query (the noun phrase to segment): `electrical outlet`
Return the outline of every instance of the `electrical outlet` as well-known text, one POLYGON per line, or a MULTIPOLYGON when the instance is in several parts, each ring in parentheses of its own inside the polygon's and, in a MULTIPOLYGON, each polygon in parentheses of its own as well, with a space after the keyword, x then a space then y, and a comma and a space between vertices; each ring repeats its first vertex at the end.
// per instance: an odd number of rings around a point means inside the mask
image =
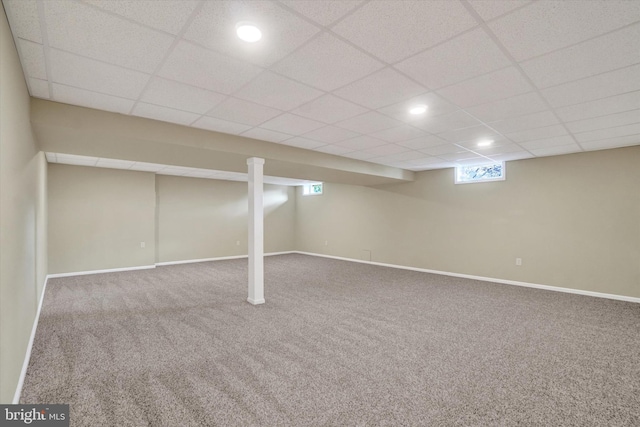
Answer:
POLYGON ((146 247, 146 243, 145 242, 141 242, 140 245, 141 248, 145 248, 146 247))
POLYGON ((516 258, 515 262, 516 266, 522 266, 522 258, 516 258))

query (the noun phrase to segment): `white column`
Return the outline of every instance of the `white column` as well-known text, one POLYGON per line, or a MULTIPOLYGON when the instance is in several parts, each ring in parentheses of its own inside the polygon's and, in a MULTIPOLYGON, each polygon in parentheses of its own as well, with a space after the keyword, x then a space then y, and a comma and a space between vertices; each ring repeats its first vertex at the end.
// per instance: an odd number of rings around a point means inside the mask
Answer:
POLYGON ((247 159, 248 169, 248 198, 249 202, 248 221, 248 257, 249 263, 248 302, 255 305, 265 303, 264 294, 264 272, 263 263, 264 251, 263 242, 264 238, 263 177, 263 167, 265 160, 261 158, 253 158, 247 159))

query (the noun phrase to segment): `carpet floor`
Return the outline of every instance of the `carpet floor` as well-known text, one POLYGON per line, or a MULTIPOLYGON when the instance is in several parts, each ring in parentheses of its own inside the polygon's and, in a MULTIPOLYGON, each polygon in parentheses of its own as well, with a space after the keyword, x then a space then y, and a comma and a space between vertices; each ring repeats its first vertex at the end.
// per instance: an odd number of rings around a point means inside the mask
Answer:
POLYGON ((73 426, 446 426, 451 425, 640 426, 640 304, 505 285, 294 254, 265 258, 265 305, 253 306, 246 302, 247 259, 159 267, 155 269, 49 279, 20 403, 69 403, 73 426))

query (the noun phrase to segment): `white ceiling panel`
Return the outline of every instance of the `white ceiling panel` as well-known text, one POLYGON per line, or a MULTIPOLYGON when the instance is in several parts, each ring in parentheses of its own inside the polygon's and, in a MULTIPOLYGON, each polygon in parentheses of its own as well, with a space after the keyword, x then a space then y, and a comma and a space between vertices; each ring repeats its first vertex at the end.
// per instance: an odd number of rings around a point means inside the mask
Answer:
POLYGON ((266 67, 271 65, 293 51, 319 31, 317 27, 270 1, 226 0, 220 1, 207 1, 184 34, 185 39, 190 40, 219 52, 232 56, 266 67), (262 39, 255 43, 251 44, 246 43, 237 38, 235 32, 235 25, 242 21, 254 23, 262 30, 262 39))
POLYGON ((552 111, 547 110, 536 113, 511 118, 491 123, 491 127, 503 133, 507 133, 542 127, 558 124, 559 121, 552 111))
POLYGON ((378 108, 390 105, 425 92, 426 88, 414 82, 391 68, 386 68, 335 91, 337 95, 361 105, 371 108, 378 108))
POLYGON ((326 26, 331 24, 344 16, 350 11, 363 2, 363 0, 325 0, 321 1, 313 0, 280 0, 281 3, 321 25, 326 26))
POLYGON ((124 114, 128 114, 131 110, 134 104, 133 100, 92 92, 86 90, 54 83, 52 86, 54 99, 59 102, 91 108, 124 114))
POLYGON ((68 164, 72 165, 89 166, 94 166, 98 162, 99 158, 93 157, 56 153, 56 159, 58 163, 68 164))
POLYGON ((376 147, 388 144, 386 142, 366 135, 362 135, 357 137, 350 139, 345 140, 335 144, 334 145, 347 148, 354 150, 363 150, 376 147))
POLYGON ((522 7, 531 3, 531 0, 507 0, 509 1, 501 0, 497 1, 495 0, 467 0, 482 18, 483 20, 487 21, 503 15, 514 10, 514 9, 522 7))
POLYGON ((320 122, 291 114, 285 113, 266 122, 259 126, 263 128, 280 132, 286 132, 292 135, 298 135, 306 133, 324 126, 326 125, 320 122))
POLYGON ((385 161, 394 162, 403 162, 426 158, 425 154, 418 151, 412 150, 400 152, 393 154, 388 154, 383 156, 385 161))
POLYGON ((72 1, 59 0, 44 2, 48 39, 50 46, 86 57, 103 61, 128 68, 148 73, 153 72, 163 58, 167 50, 173 42, 174 38, 166 34, 140 26, 87 5, 72 1))
POLYGON ((304 135, 304 137, 328 144, 333 144, 342 141, 346 139, 352 138, 358 135, 358 133, 353 131, 333 126, 326 126, 313 131, 312 131, 304 135))
POLYGON ((40 44, 20 39, 18 43, 18 47, 20 54, 20 59, 26 76, 43 80, 47 80, 48 79, 46 71, 45 59, 43 46, 40 44))
POLYGON ((444 160, 460 163, 466 161, 471 161, 471 163, 474 163, 482 161, 487 161, 487 159, 483 157, 469 151, 463 151, 459 152, 446 154, 442 154, 437 156, 444 160))
POLYGON ((50 55, 51 77, 53 82, 101 93, 135 100, 140 95, 150 76, 146 74, 93 60, 54 49, 50 49, 50 55))
POLYGON ((632 110, 640 109, 640 91, 636 91, 622 94, 574 105, 554 109, 561 119, 567 121, 575 121, 632 110))
POLYGON ((333 27, 333 31, 389 63, 394 63, 431 46, 444 41, 464 31, 478 25, 460 3, 447 0, 432 0, 427 2, 423 1, 376 1, 367 3, 333 27))
POLYGON ((433 92, 429 92, 407 99, 395 104, 378 109, 378 112, 410 124, 423 121, 429 118, 451 113, 459 109, 457 106, 445 100, 441 97, 433 92), (413 115, 409 113, 410 108, 419 105, 426 105, 428 109, 425 115, 413 115))
POLYGON ((610 138, 605 139, 586 142, 581 142, 580 145, 586 150, 597 150, 608 149, 627 146, 640 144, 640 135, 636 134, 637 135, 632 135, 610 138))
POLYGON ((42 44, 43 42, 36 0, 3 0, 8 20, 10 24, 12 32, 14 36, 23 39, 42 44))
POLYGON ((489 23, 490 28, 513 56, 516 60, 520 61, 560 49, 619 28, 637 21, 640 14, 640 2, 634 1, 618 0, 596 1, 571 0, 555 1, 545 0, 535 2, 530 5, 489 23))
POLYGON ((329 94, 327 94, 295 109, 291 111, 298 115, 330 124, 364 113, 367 109, 329 94))
POLYGON ((176 46, 158 73, 159 76, 172 80, 178 81, 209 90, 225 94, 229 94, 237 90, 259 74, 263 70, 258 67, 220 54, 186 42, 180 42, 176 46))
POLYGON ((323 33, 275 65, 271 69, 276 72, 322 90, 330 91, 343 86, 382 68, 385 65, 347 43, 328 33, 323 33))
POLYGON ((421 137, 405 141, 398 142, 398 145, 404 146, 408 148, 416 150, 429 148, 446 144, 448 142, 434 135, 426 135, 421 137))
POLYGON ((334 145, 326 145, 314 149, 314 151, 322 152, 328 154, 339 155, 352 152, 356 150, 351 148, 334 145))
POLYGON ((640 109, 619 113, 566 123, 566 125, 570 132, 576 133, 612 127, 627 125, 636 123, 640 123, 640 109))
POLYGON ((368 151, 366 150, 362 151, 355 151, 342 154, 343 157, 345 157, 359 160, 368 161, 376 157, 379 157, 374 154, 366 152, 368 151))
POLYGON ((573 144, 575 143, 574 139, 568 135, 563 135, 565 136, 560 136, 535 140, 519 143, 520 146, 528 150, 533 150, 546 148, 573 144))
POLYGON ((438 90, 437 93, 445 98, 461 107, 465 108, 498 100, 529 92, 533 89, 527 81, 515 67, 509 67, 478 77, 438 90))
POLYGON ((313 149, 327 144, 323 142, 320 142, 306 138, 297 136, 297 137, 292 138, 282 142, 282 144, 306 149, 313 149))
POLYGON ((491 155, 490 158, 495 161, 510 161, 526 159, 535 157, 533 154, 527 151, 517 151, 519 152, 508 153, 496 155, 491 155))
POLYGON ((623 94, 629 92, 640 90, 640 65, 635 65, 629 67, 574 81, 540 91, 548 101, 552 107, 559 107, 586 102, 611 96, 623 94))
POLYGON ((443 145, 417 150, 423 153, 433 156, 441 156, 446 154, 463 153, 468 153, 469 151, 457 145, 448 143, 443 145))
POLYGON ((484 125, 479 125, 466 128, 453 130, 444 132, 437 135, 439 137, 450 142, 456 143, 466 141, 475 141, 489 139, 494 140, 499 136, 496 131, 484 125))
POLYGON ((412 125, 420 128, 432 133, 436 134, 452 130, 464 128, 473 126, 477 126, 481 124, 481 122, 471 116, 464 111, 460 110, 449 114, 433 117, 426 115, 423 120, 413 122, 412 125))
POLYGON ((541 157, 546 156, 558 155, 569 154, 583 151, 577 144, 573 143, 572 144, 550 147, 546 148, 534 149, 530 151, 537 156, 541 157))
POLYGON ((566 135, 568 134, 566 130, 563 126, 559 125, 553 125, 544 127, 532 129, 516 132, 510 133, 506 133, 505 136, 514 141, 519 143, 520 142, 531 141, 540 139, 553 137, 566 135))
POLYGON ((252 128, 245 124, 238 123, 207 116, 204 116, 199 119, 193 123, 193 126, 202 129, 231 134, 240 134, 252 128))
POLYGON ((640 63, 640 50, 637 45, 637 41, 640 37, 640 23, 618 31, 527 61, 520 65, 538 88, 544 88, 583 78, 635 64, 640 63), (603 58, 608 58, 604 62, 603 58))
POLYGON ((530 92, 524 94, 464 109, 469 113, 480 120, 487 122, 493 122, 507 118, 521 116, 546 110, 548 108, 541 96, 536 92, 530 92))
POLYGON ((140 99, 145 102, 195 113, 204 114, 218 104, 227 98, 226 96, 218 93, 191 86, 181 83, 159 78, 154 78, 150 82, 140 99))
POLYGON ((640 123, 630 125, 620 126, 578 133, 574 134, 577 141, 580 143, 617 137, 636 135, 640 138, 640 123))
POLYGON ((239 91, 235 93, 236 97, 255 102, 267 106, 284 110, 293 109, 322 95, 323 92, 268 71, 265 71, 254 80, 239 91))
POLYGON ((292 135, 282 133, 270 130, 259 128, 253 128, 243 133, 242 136, 243 136, 255 139, 268 141, 273 142, 281 142, 285 140, 290 139, 292 135))
POLYGON ((482 29, 476 29, 423 52, 395 65, 395 67, 431 89, 437 89, 449 85, 508 66, 510 62, 498 47, 482 29), (462 56, 460 52, 467 52, 462 56))
POLYGON ((495 145, 487 147, 474 147, 470 149, 475 152, 484 156, 487 156, 492 158, 499 155, 511 153, 519 152, 523 151, 519 145, 515 144, 505 144, 503 145, 495 145))
POLYGON ((343 128, 356 132, 365 134, 372 133, 394 127, 400 126, 402 123, 400 122, 372 111, 337 123, 336 125, 343 128))
POLYGON ((32 96, 40 98, 49 99, 50 97, 49 89, 49 85, 47 81, 33 78, 29 78, 28 83, 32 96))
POLYGON ((122 169, 129 169, 137 162, 131 161, 122 160, 103 158, 99 158, 95 165, 97 167, 105 168, 122 169))
POLYGON ((387 129, 370 134, 372 136, 390 143, 394 143, 411 140, 417 138, 427 136, 426 132, 411 126, 407 125, 403 125, 396 127, 387 129))
POLYGON ((151 119, 169 122, 184 125, 188 125, 192 123, 201 116, 197 114, 160 106, 140 102, 137 103, 132 112, 132 115, 143 117, 151 119))
POLYGON ((206 114, 209 116, 228 121, 240 123, 253 126, 258 125, 282 113, 280 110, 240 99, 229 97, 206 114))
MULTIPOLYGON (((388 144, 362 150, 368 154, 372 154, 376 157, 385 157, 398 154, 403 153, 410 151, 408 148, 395 144, 388 144)), ((387 158, 386 161, 393 160, 388 158, 387 158)))
POLYGON ((87 3, 145 25, 160 30, 176 35, 179 33, 196 7, 200 2, 196 0, 120 0, 116 1, 110 0, 81 0, 87 3))

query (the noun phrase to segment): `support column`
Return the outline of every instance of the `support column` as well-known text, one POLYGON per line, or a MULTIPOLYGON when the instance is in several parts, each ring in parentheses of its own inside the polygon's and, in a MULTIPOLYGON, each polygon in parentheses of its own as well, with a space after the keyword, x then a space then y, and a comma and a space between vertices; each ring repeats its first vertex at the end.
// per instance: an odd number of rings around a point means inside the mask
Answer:
POLYGON ((247 158, 248 172, 248 198, 249 202, 248 221, 248 255, 249 265, 248 302, 255 305, 265 303, 264 294, 264 268, 263 264, 264 250, 264 218, 263 195, 263 167, 265 160, 261 158, 247 158))

